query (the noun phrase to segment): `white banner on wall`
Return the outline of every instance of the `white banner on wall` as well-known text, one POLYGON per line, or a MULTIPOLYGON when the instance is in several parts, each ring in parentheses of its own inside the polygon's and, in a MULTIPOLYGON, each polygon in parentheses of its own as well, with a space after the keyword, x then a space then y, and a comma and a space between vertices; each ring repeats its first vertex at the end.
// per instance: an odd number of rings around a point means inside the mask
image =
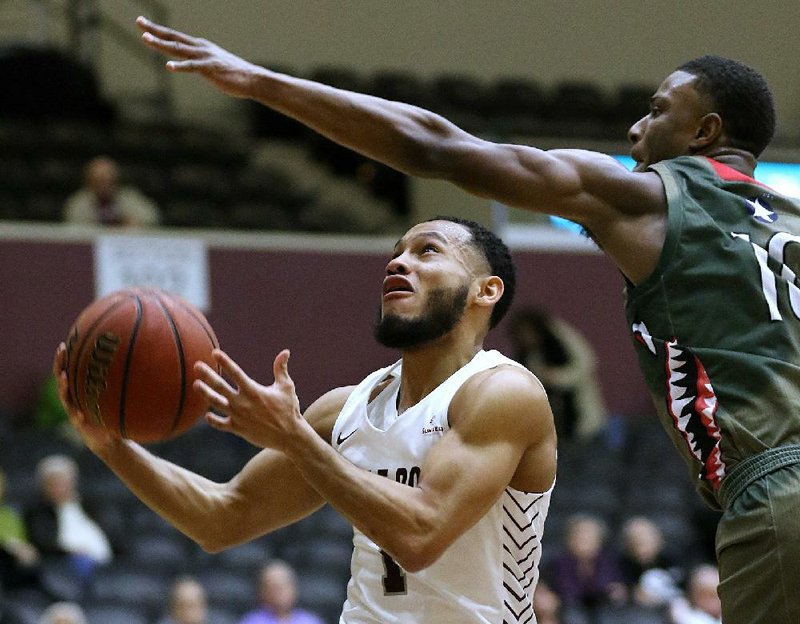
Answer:
POLYGON ((197 239, 118 235, 107 235, 96 238, 94 249, 95 281, 96 296, 100 297, 120 289, 136 286, 148 286, 162 288, 180 295, 206 313, 210 310, 209 281, 207 250, 205 241, 197 239))

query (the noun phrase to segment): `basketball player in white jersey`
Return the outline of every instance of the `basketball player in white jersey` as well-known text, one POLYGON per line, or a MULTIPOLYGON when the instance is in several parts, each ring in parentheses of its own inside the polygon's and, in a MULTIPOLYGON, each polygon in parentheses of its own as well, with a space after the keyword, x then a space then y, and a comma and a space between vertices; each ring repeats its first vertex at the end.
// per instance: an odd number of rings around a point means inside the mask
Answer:
POLYGON ((556 438, 551 412, 542 386, 529 371, 495 351, 482 350, 484 337, 509 308, 514 288, 514 269, 505 244, 479 224, 448 217, 414 225, 399 241, 386 268, 376 339, 403 352, 399 362, 371 374, 357 386, 334 389, 313 403, 302 416, 288 369, 289 351, 279 353, 274 362, 275 383, 266 387, 249 378, 223 351, 214 352, 224 375, 200 363, 197 388, 207 396, 216 413, 206 417, 214 427, 237 434, 263 449, 230 482, 218 484, 157 457, 140 446, 94 427, 68 400, 64 345, 57 352, 53 370, 59 379, 61 397, 88 446, 150 507, 210 552, 234 546, 305 517, 327 502, 354 524, 354 549, 346 600, 340 620, 342 624, 447 624, 535 622, 531 597, 537 580, 543 528, 556 471, 556 438))

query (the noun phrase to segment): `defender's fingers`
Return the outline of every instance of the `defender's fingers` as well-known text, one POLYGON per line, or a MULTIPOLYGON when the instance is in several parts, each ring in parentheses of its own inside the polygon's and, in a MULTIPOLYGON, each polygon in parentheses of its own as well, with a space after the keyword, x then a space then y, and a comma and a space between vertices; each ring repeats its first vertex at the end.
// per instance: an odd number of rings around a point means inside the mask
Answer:
POLYGON ((179 42, 160 39, 155 37, 149 33, 143 33, 142 38, 143 42, 150 48, 163 54, 176 57, 180 59, 195 59, 205 54, 205 50, 199 46, 179 42))
POLYGON ((150 33, 163 40, 176 41, 188 44, 196 44, 198 40, 194 37, 187 34, 154 22, 148 19, 143 16, 139 16, 136 20, 137 27, 145 33, 150 33))
POLYGON ((177 73, 184 72, 201 72, 213 66, 205 60, 184 60, 182 61, 167 61, 166 66, 167 70, 177 73))

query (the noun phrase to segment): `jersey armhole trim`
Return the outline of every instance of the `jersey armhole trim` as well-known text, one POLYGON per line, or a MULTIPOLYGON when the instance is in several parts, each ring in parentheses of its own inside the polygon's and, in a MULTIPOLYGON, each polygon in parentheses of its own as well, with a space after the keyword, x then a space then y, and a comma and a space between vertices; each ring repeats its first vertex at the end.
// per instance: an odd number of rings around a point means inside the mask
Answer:
POLYGON ((667 205, 667 223, 664 243, 656 266, 651 274, 645 281, 638 285, 632 286, 628 283, 629 298, 633 301, 641 293, 647 292, 661 284, 665 266, 669 266, 679 242, 683 221, 684 211, 681 207, 681 194, 679 184, 676 178, 676 174, 665 163, 657 163, 649 167, 658 174, 664 187, 667 205))

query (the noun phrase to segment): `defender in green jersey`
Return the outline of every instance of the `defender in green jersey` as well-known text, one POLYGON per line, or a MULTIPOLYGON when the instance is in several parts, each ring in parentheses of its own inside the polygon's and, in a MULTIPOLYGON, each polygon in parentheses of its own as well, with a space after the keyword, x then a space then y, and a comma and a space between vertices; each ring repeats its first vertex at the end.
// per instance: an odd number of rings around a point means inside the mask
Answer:
POLYGON ((528 146, 496 143, 477 138, 430 111, 289 76, 251 64, 207 40, 191 36, 139 18, 144 44, 173 58, 166 66, 172 72, 197 73, 227 95, 249 98, 297 120, 334 141, 410 175, 447 180, 475 194, 528 210, 562 216, 584 225, 628 281, 628 312, 643 368, 666 426, 708 501, 725 510, 717 541, 725 624, 797 624, 800 620, 800 600, 794 590, 800 583, 800 521, 793 520, 800 505, 800 385, 800 292, 797 287, 798 207, 752 180, 757 158, 773 137, 775 117, 771 93, 760 74, 736 61, 708 55, 685 64, 668 76, 651 99, 650 112, 628 131, 636 166, 632 173, 608 155, 580 150, 542 150, 528 146))

